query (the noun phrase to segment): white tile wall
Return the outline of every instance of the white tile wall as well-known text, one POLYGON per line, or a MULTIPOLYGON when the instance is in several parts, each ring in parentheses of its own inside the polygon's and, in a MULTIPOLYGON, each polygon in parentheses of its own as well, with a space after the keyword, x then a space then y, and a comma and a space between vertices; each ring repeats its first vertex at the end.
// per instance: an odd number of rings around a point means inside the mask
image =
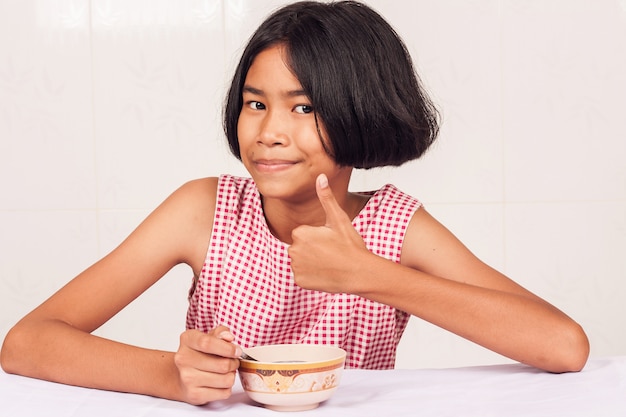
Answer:
POLYGON ((81 7, 53 7, 51 2, 19 1, 2 1, 0 5, 0 173, 1 181, 0 206, 2 210, 18 210, 83 209, 95 206, 96 194, 94 189, 95 177, 94 165, 93 114, 90 108, 92 96, 92 81, 90 60, 89 15, 86 1, 81 7))
MULTIPOLYGON (((471 0, 369 0, 370 4, 382 12, 404 37, 422 77, 444 114, 440 140, 425 158, 396 169, 380 169, 355 173, 354 189, 370 189, 390 181, 424 201, 431 212, 459 236, 477 255, 566 311, 585 326, 591 338, 593 355, 626 354, 626 285, 626 117, 626 2, 622 0, 471 0)), ((267 0, 1 0, 0 11, 0 338, 19 318, 79 272, 114 247, 170 192, 188 179, 227 172, 245 174, 238 162, 229 156, 221 132, 220 111, 228 80, 244 43, 261 19, 284 1, 267 0)), ((175 349, 183 326, 190 270, 179 266, 98 332, 102 335, 157 348, 175 349)), ((452 366, 502 362, 507 360, 419 320, 412 320, 399 350, 398 367, 452 366)))

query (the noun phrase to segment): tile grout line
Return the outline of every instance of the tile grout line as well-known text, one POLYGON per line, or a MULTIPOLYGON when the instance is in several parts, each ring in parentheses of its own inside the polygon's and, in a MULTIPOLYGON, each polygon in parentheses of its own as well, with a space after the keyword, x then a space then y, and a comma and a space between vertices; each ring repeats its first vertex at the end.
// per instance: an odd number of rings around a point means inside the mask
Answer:
POLYGON ((93 159, 94 189, 95 189, 95 224, 96 244, 97 256, 100 257, 102 248, 101 235, 100 231, 101 227, 99 185, 98 174, 97 139, 95 93, 96 95, 95 80, 95 65, 93 31, 93 0, 88 0, 88 15, 89 37, 89 44, 91 76, 91 105, 92 123, 93 159))
MULTIPOLYGON (((228 42, 227 38, 228 34, 227 25, 227 7, 226 0, 221 0, 221 19, 222 41, 222 57, 225 63, 230 62, 227 56, 227 51, 228 47, 227 46, 228 42)), ((226 70, 222 69, 223 73, 226 70)))
POLYGON ((500 125, 499 127, 502 146, 501 151, 502 199, 502 215, 501 219, 502 225, 502 259, 503 271, 506 275, 507 267, 507 218, 506 177, 506 143, 504 131, 504 116, 505 112, 504 103, 504 50, 505 52, 504 43, 503 25, 504 11, 504 0, 499 0, 498 5, 498 25, 499 47, 498 56, 499 54, 499 89, 500 93, 499 98, 501 112, 500 117, 500 125))

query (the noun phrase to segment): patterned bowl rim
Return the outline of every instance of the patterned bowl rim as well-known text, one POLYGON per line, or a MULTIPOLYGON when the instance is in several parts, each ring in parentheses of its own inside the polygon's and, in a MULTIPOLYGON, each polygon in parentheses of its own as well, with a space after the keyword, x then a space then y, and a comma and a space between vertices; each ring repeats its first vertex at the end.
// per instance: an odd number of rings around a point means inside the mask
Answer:
MULTIPOLYGON (((240 359, 240 366, 239 370, 245 372, 255 372, 258 370, 285 370, 292 369, 307 370, 307 373, 314 372, 317 368, 321 371, 325 371, 343 367, 345 363, 347 353, 344 349, 334 346, 328 346, 306 345, 324 349, 336 351, 336 356, 326 360, 314 361, 307 361, 303 362, 297 361, 274 362, 256 361, 244 359, 240 359)), ((268 348, 286 346, 287 345, 266 345, 268 348)), ((261 348, 266 346, 257 346, 261 348)), ((252 347, 251 351, 254 352, 252 347)))
POLYGON ((343 367, 345 359, 341 358, 327 361, 299 363, 300 362, 284 362, 280 363, 262 362, 257 362, 246 360, 242 360, 239 369, 240 372, 246 372, 255 373, 259 370, 278 371, 296 369, 302 371, 306 370, 307 373, 328 371, 343 367))

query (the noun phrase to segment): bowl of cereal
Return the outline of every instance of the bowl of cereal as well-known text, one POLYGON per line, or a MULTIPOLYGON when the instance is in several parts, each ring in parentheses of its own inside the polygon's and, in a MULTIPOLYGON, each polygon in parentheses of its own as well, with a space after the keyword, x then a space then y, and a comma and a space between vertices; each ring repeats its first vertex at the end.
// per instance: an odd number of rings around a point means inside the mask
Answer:
POLYGON ((291 344, 278 344, 252 347, 245 349, 246 354, 255 359, 240 359, 239 376, 243 389, 252 400, 261 404, 267 408, 277 411, 302 411, 316 408, 322 402, 331 397, 338 387, 345 364, 346 352, 341 348, 325 345, 291 344))

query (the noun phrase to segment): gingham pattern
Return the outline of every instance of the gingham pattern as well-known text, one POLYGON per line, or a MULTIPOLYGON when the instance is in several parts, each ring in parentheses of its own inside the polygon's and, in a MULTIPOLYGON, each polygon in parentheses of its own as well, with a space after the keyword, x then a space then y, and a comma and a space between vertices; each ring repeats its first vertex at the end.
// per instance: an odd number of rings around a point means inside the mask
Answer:
MULTIPOLYGON (((350 294, 331 294, 303 289, 294 284, 286 245, 271 234, 264 217, 258 190, 251 179, 223 175, 219 179, 213 231, 204 267, 190 295, 187 317, 187 328, 194 328, 206 332, 220 324, 228 326, 236 338, 235 342, 244 347, 269 344, 288 343, 328 344, 342 347, 347 351, 346 368, 387 369, 394 367, 396 348, 409 318, 408 314, 388 306, 350 294)), ((353 223, 371 252, 399 263, 404 234, 410 218, 420 206, 419 202, 389 184, 377 191, 368 193, 370 199, 353 223)))

